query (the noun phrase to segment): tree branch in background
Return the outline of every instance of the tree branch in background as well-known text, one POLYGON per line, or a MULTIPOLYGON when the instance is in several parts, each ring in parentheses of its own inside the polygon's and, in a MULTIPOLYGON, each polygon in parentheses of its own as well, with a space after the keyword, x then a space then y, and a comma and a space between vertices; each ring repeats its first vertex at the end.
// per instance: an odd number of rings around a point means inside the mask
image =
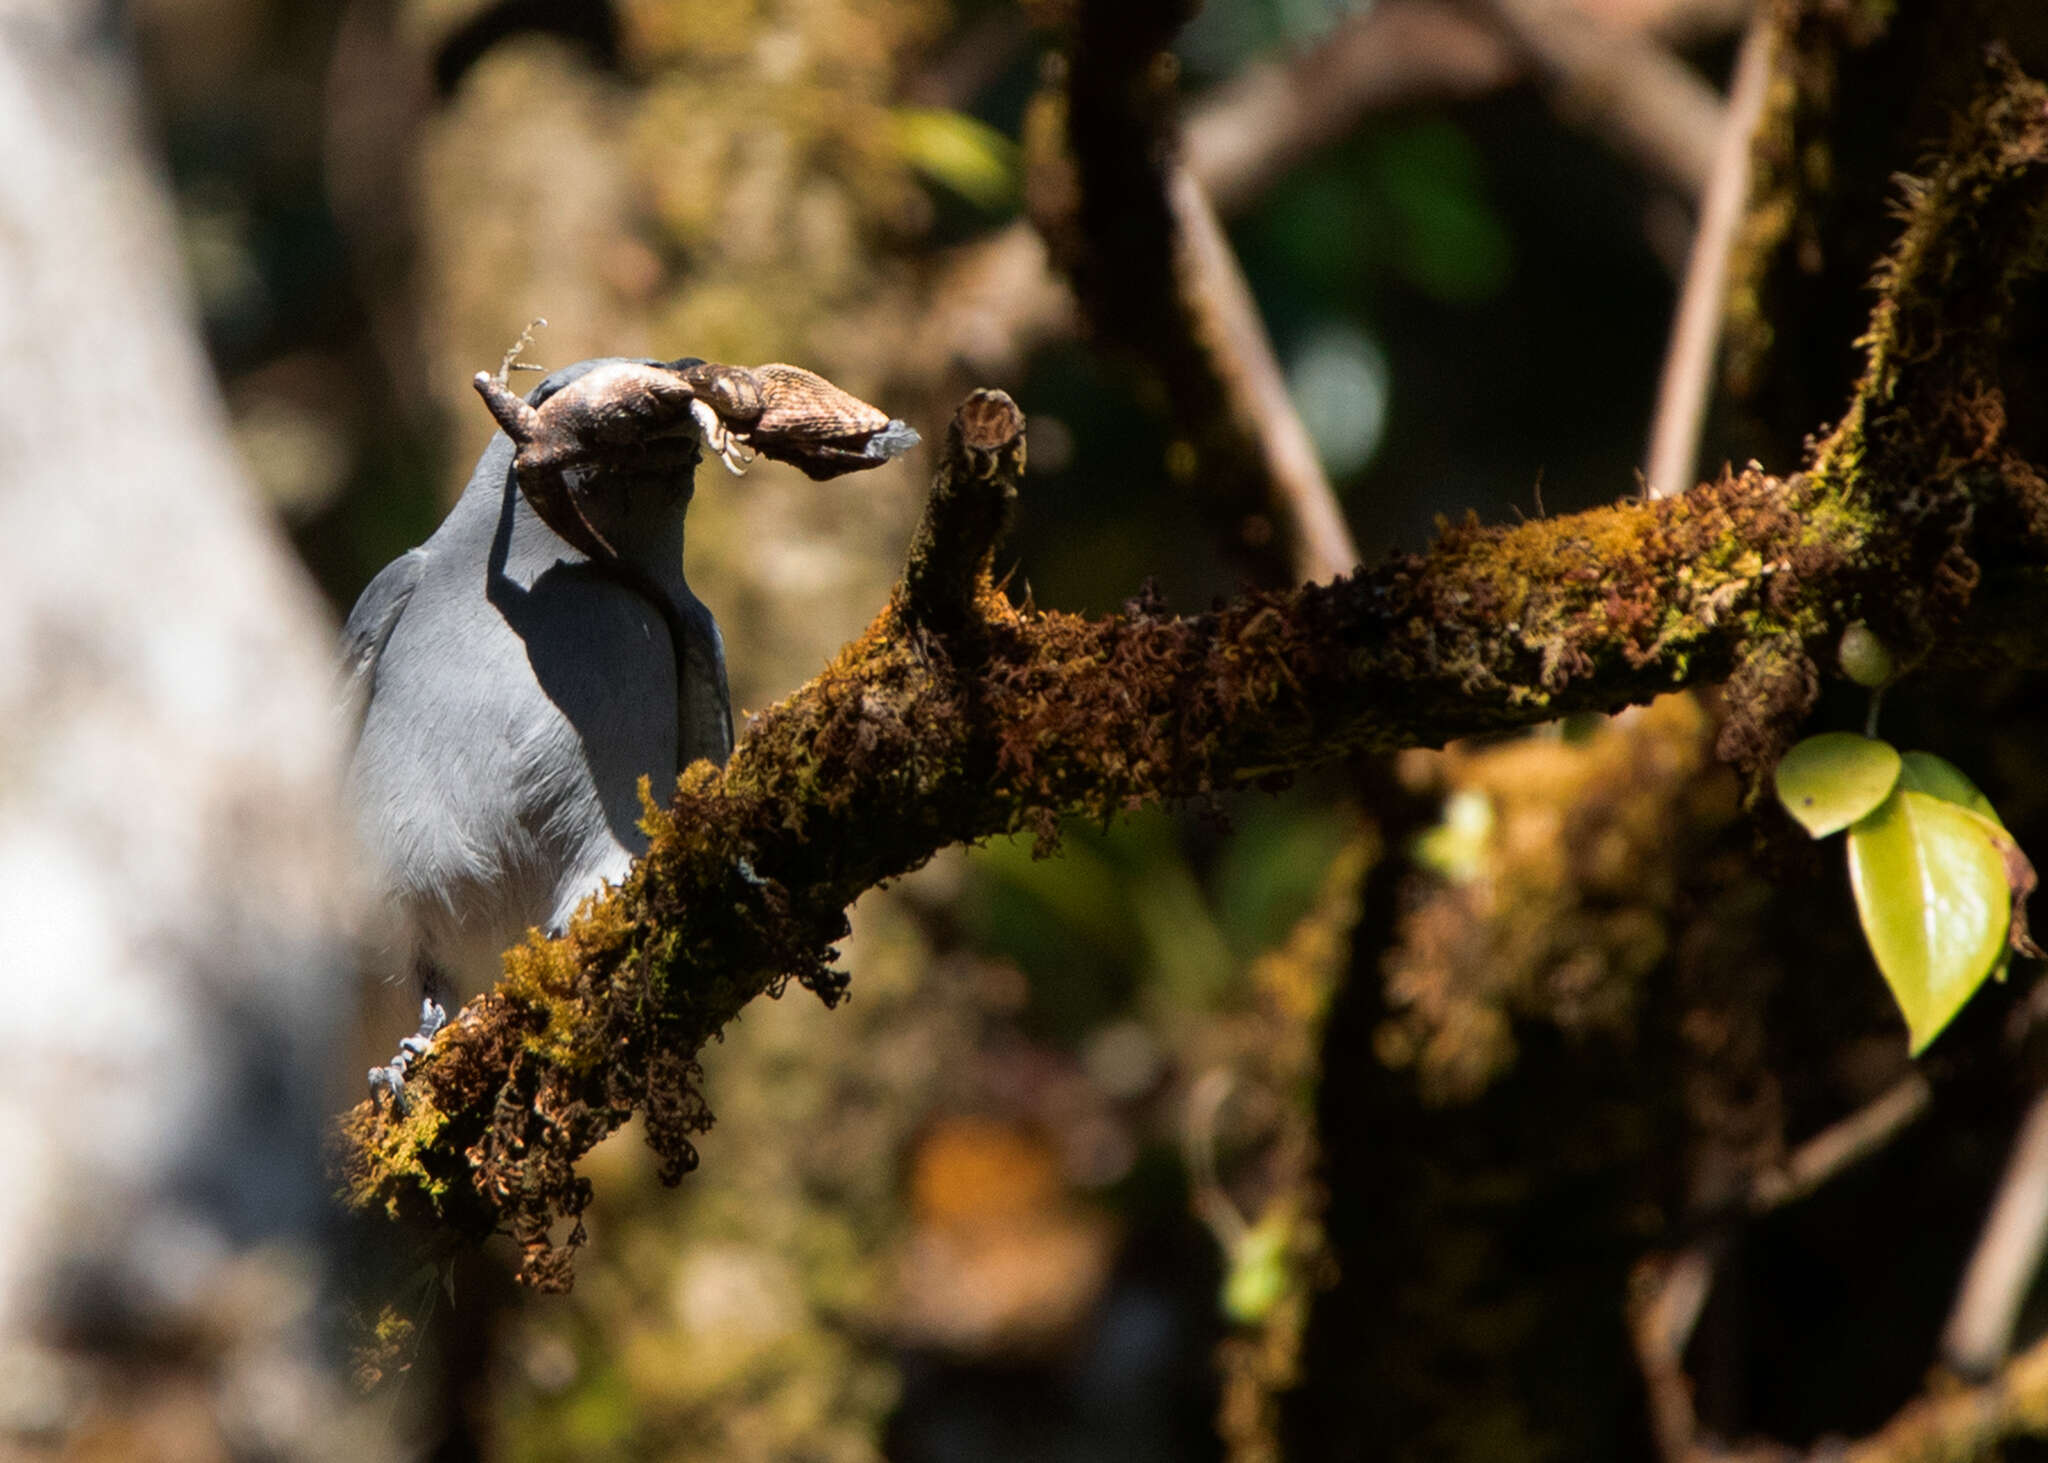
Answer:
POLYGON ((1916 1071, 1870 1102, 1803 1143, 1777 1167, 1753 1175, 1741 1213, 1710 1218, 1711 1233, 1675 1253, 1648 1257, 1637 1265, 1630 1284, 1629 1329, 1639 1369, 1644 1379, 1655 1439, 1665 1463, 1704 1463, 1729 1456, 1702 1447, 1685 1355, 1709 1296, 1734 1224, 1804 1199, 1838 1176, 1883 1149, 1925 1113, 1933 1097, 1927 1080, 1916 1071))
MULTIPOLYGON (((1371 114, 1424 103, 1464 101, 1516 83, 1533 61, 1550 80, 1567 118, 1610 136, 1622 152, 1689 197, 1708 177, 1721 99, 1648 31, 1596 17, 1592 4, 1515 1, 1482 12, 1436 0, 1385 0, 1346 17, 1315 45, 1295 56, 1252 63, 1192 104, 1184 130, 1185 157, 1223 216, 1234 216, 1252 205, 1271 184, 1318 150, 1346 138, 1371 114)), ((1729 22, 1725 6, 1679 6, 1661 18, 1665 29, 1719 28, 1729 22)))
POLYGON ((1652 497, 1665 497, 1684 490, 1693 479, 1725 313, 1729 260, 1749 202, 1751 142, 1762 114, 1772 69, 1771 54, 1777 36, 1768 10, 1760 6, 1746 33, 1737 61, 1730 95, 1687 266, 1662 373, 1648 451, 1648 485, 1652 497))
POLYGON ((1827 1441, 1807 1454, 1770 1442, 1733 1451, 1698 1440, 1689 1391, 1682 1371, 1667 1369, 1665 1389, 1653 1394, 1661 1452, 1667 1463, 1801 1463, 1919 1463, 1999 1457, 1999 1444, 2016 1438, 2041 1438, 2048 1413, 2048 1339, 2043 1339, 2013 1359, 1982 1385, 1956 1387, 1952 1381, 1907 1404, 1875 1433, 1853 1442, 1827 1441))
POLYGON ((1202 484, 1229 542, 1277 581, 1289 573, 1272 562, 1276 523, 1295 581, 1344 571, 1358 558, 1335 497, 1286 389, 1285 379, 1251 293, 1199 181, 1178 159, 1178 138, 1172 114, 1176 68, 1165 48, 1182 17, 1174 6, 1157 7, 1141 25, 1120 7, 1098 3, 1079 6, 1072 22, 1064 93, 1039 100, 1032 215, 1096 330, 1128 356, 1155 370, 1185 445, 1176 472, 1202 484))
POLYGON ((1779 1167, 1760 1172, 1752 1178, 1748 1196, 1748 1212, 1756 1217, 1806 1198, 1841 1173, 1877 1153, 1925 1114, 1933 1094, 1925 1077, 1915 1071, 1870 1102, 1798 1146, 1779 1167))
POLYGON ((1170 166, 1165 188, 1175 227, 1183 307, 1198 339, 1205 345, 1232 412, 1256 444, 1297 582, 1330 578, 1348 571, 1359 563, 1358 550, 1313 443, 1288 392, 1287 383, 1243 271, 1200 183, 1188 168, 1176 163, 1170 166))
MULTIPOLYGON (((1525 74, 1520 51, 1499 25, 1444 0, 1386 0, 1341 20, 1321 41, 1296 56, 1256 62, 1189 105, 1178 156, 1222 219, 1238 216, 1313 152, 1348 137, 1368 115, 1434 100, 1462 101, 1516 82, 1525 74)), ((917 358, 944 368, 958 361, 985 375, 1011 374, 1038 346, 1073 335, 1080 325, 1074 298, 1055 272, 1044 236, 1021 220, 953 253, 930 288, 932 307, 916 332, 917 358)), ((1594 46, 1573 53, 1597 64, 1613 106, 1590 117, 1595 126, 1611 112, 1621 115, 1644 141, 1623 151, 1671 159, 1695 155, 1704 114, 1700 106, 1634 105, 1631 86, 1660 87, 1676 61, 1637 31, 1591 19, 1574 8, 1573 26, 1619 37, 1627 55, 1647 48, 1660 58, 1645 70, 1609 66, 1594 46)), ((1689 35, 1729 23, 1726 4, 1680 4, 1659 17, 1661 24, 1689 35)), ((1560 95, 1574 94, 1570 74, 1558 72, 1560 95)))
POLYGON ((1244 212, 1275 181, 1315 152, 1348 136, 1368 114, 1424 102, 1463 99, 1488 93, 1518 78, 1521 68, 1514 50, 1497 29, 1458 6, 1436 0, 1386 0, 1342 19, 1319 43, 1297 56, 1253 62, 1193 105, 1184 129, 1184 158, 1224 217, 1244 212))
POLYGON ((2021 1307, 2038 1271, 2044 1242, 2048 1240, 2048 1095, 2035 1097, 2021 1125, 1941 1339, 1942 1360, 1964 1377, 1980 1379, 1992 1376, 2009 1351, 2021 1307))
POLYGON ((1655 178, 1660 178, 1689 198, 1703 195, 1713 166, 1723 110, 1722 98, 1689 65, 1641 34, 1599 21, 1566 0, 1485 0, 1485 9, 1532 60, 1554 92, 1561 115, 1580 120, 1655 178))

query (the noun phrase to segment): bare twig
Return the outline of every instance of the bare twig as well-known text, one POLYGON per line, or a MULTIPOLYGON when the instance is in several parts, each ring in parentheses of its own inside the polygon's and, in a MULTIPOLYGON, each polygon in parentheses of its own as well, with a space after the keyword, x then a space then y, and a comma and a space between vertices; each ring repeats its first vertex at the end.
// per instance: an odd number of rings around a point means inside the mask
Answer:
POLYGON ((1265 579, 1320 577, 1351 567, 1357 557, 1314 449, 1292 406, 1255 302, 1198 180, 1177 158, 1171 57, 1164 52, 1178 12, 1162 9, 1137 23, 1116 6, 1097 0, 1077 8, 1071 29, 1063 98, 1044 112, 1064 111, 1063 144, 1041 149, 1033 168, 1040 182, 1030 190, 1034 216, 1099 335, 1155 372, 1195 466, 1199 466, 1218 531, 1265 579), (1284 567, 1270 548, 1266 516, 1280 520, 1289 552, 1284 567))
POLYGON ((1926 1079, 1915 1071, 1850 1116, 1835 1123, 1794 1150, 1782 1167, 1756 1174, 1749 1189, 1749 1211, 1757 1216, 1807 1197, 1843 1171, 1881 1150, 1925 1112, 1932 1096, 1926 1079))
MULTIPOLYGON (((1192 104, 1182 130, 1181 159, 1208 192, 1216 213, 1228 219, 1252 205, 1274 181, 1312 152, 1345 136, 1368 113, 1437 96, 1464 97, 1497 88, 1519 72, 1513 56, 1494 29, 1443 0, 1388 0, 1344 21, 1320 44, 1297 58, 1259 62, 1192 104)), ((1032 224, 1021 220, 953 252, 931 290, 932 302, 911 357, 947 368, 961 364, 984 376, 1010 372, 1038 346, 1073 335, 1080 319, 1072 293, 1052 266, 1045 240, 1032 224)))
POLYGON ((1719 96, 1694 70, 1663 47, 1631 31, 1603 23, 1563 0, 1485 0, 1486 8, 1541 69, 1557 92, 1560 112, 1579 119, 1654 176, 1663 179, 1688 197, 1700 196, 1711 173, 1724 110, 1719 96))
POLYGON ((2008 1353, 2020 1307, 2039 1267, 2044 1242, 2048 1242, 2048 1093, 2033 1101, 2015 1138, 2006 1168, 1942 1336, 1941 1349, 1945 1362, 1965 1377, 1989 1377, 2008 1353))
POLYGON ((1347 136, 1367 114, 1421 101, 1463 98, 1491 91, 1513 79, 1520 69, 1516 57, 1496 29, 1444 0, 1387 0, 1346 18, 1313 48, 1298 56, 1254 62, 1195 103, 1184 129, 1185 160, 1224 217, 1236 215, 1256 200, 1272 182, 1316 150, 1347 136))
POLYGON ((1191 1205, 1226 1257, 1233 1255, 1251 1227, 1223 1184, 1216 1160, 1220 1115, 1235 1093, 1238 1077, 1228 1066, 1210 1068, 1190 1086, 1185 1099, 1181 1128, 1182 1162, 1189 1176, 1191 1205))
POLYGON ((1624 152, 1651 160, 1651 171, 1692 195, 1709 174, 1718 97, 1645 33, 1652 28, 1669 39, 1719 30, 1744 1, 1670 5, 1639 16, 1648 26, 1622 24, 1585 0, 1538 12, 1524 1, 1503 27, 1444 0, 1382 0, 1342 21, 1315 46, 1300 54, 1254 62, 1194 103, 1185 127, 1186 159, 1225 218, 1255 203, 1269 185, 1314 152, 1347 136, 1368 114, 1432 100, 1461 100, 1513 83, 1524 73, 1523 54, 1533 53, 1576 109, 1583 95, 1601 100, 1590 121, 1625 138, 1624 152))
MULTIPOLYGON (((2048 1093, 2030 1107, 1943 1342, 1944 1360, 1961 1372, 1989 1378, 1973 1388, 1937 1387, 1903 1408, 1875 1434, 1847 1445, 1833 1444, 1810 1455, 1811 1463, 1904 1463, 1997 1456, 1997 1445, 2011 1438, 2048 1436, 2048 1338, 2001 1366, 2017 1308, 2038 1259, 2042 1235, 2048 1227, 2048 1093)), ((1900 1130, 1926 1103, 1925 1087, 1913 1077, 1807 1145, 1788 1163, 1788 1172, 1807 1171, 1815 1177, 1836 1172, 1900 1130)), ((1809 1185, 1752 1190, 1752 1205, 1787 1203, 1811 1190, 1809 1185)), ((1704 1459, 1687 1437, 1688 1453, 1665 1453, 1670 1463, 1704 1459)), ((1669 1397, 1660 1397, 1653 1381, 1652 1403, 1661 1429, 1669 1397)), ((1690 1419, 1689 1389, 1683 1396, 1684 1422, 1690 1419)), ((1674 1355, 1667 1336, 1661 1356, 1674 1355)))
POLYGON ((1665 1463, 1685 1463, 1693 1456, 1698 1427, 1691 1381, 1684 1368, 1683 1356, 1713 1283, 1715 1262, 1707 1247, 1698 1244, 1668 1256, 1652 1256, 1640 1261, 1630 1279, 1629 1330, 1639 1369, 1644 1379, 1654 1438, 1665 1463))
MULTIPOLYGON (((1344 138, 1369 114, 1435 98, 1456 100, 1492 91, 1522 76, 1524 64, 1497 27, 1444 0, 1384 0, 1340 23, 1323 41, 1298 56, 1259 61, 1192 103, 1182 130, 1182 159, 1223 219, 1235 217, 1255 203, 1273 183, 1316 151, 1344 138)), ((932 289, 933 305, 913 355, 941 365, 964 363, 985 375, 1010 371, 1038 345, 1073 334, 1077 319, 1070 293, 1049 267, 1045 244, 1030 224, 1020 221, 955 252, 932 289)), ((1682 115, 1700 108, 1654 107, 1638 113, 1624 92, 1616 101, 1621 111, 1653 136, 1661 126, 1698 129, 1682 115)), ((1723 23, 1722 6, 1677 4, 1656 18, 1688 34, 1723 23)), ((1690 145, 1674 143, 1654 150, 1684 157, 1690 145)), ((1635 47, 1657 50, 1651 42, 1632 38, 1635 47)), ((1635 84, 1624 70, 1614 84, 1635 84)), ((1578 27, 1599 24, 1579 15, 1578 27)), ((1621 28, 1601 24, 1602 36, 1621 28)))
MULTIPOLYGON (((1654 1435, 1665 1463, 1700 1463, 1705 1455, 1699 1443, 1692 1384, 1683 1359, 1713 1286, 1721 1254, 1740 1215, 1726 1215, 1710 1234, 1673 1254, 1644 1258, 1630 1280, 1629 1330, 1646 1390, 1654 1435)), ((1931 1092, 1924 1078, 1915 1072, 1855 1112, 1833 1124, 1797 1148, 1782 1167, 1754 1175, 1747 1194, 1746 1214, 1758 1216, 1806 1197, 1849 1168, 1880 1150, 1925 1112, 1931 1092)))
POLYGON ((1289 395, 1284 376, 1243 272, 1199 181, 1186 166, 1172 166, 1167 179, 1169 204, 1177 229, 1183 298, 1198 337, 1206 344, 1230 407, 1263 458, 1272 505, 1281 521, 1298 581, 1316 581, 1344 573, 1357 566, 1359 554, 1314 446, 1289 395))
POLYGON ((1749 193, 1751 142, 1768 90, 1774 32, 1765 8, 1760 6, 1746 33, 1735 68, 1730 98, 1690 255, 1661 378, 1649 449, 1648 491, 1657 498, 1684 491, 1694 468, 1721 333, 1728 262, 1749 193))

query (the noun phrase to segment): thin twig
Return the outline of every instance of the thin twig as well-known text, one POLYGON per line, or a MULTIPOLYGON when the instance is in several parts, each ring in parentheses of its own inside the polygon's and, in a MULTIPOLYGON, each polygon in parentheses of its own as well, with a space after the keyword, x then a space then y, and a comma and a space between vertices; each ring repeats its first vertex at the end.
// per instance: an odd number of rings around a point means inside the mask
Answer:
POLYGON ((1173 14, 1158 11, 1137 24, 1107 0, 1077 6, 1068 37, 1061 147, 1044 149, 1033 169, 1040 182, 1029 191, 1034 221, 1047 236, 1053 258, 1069 277, 1099 339, 1134 358, 1158 381, 1182 439, 1208 484, 1208 508, 1220 537, 1244 557, 1245 567, 1267 580, 1330 578, 1355 566, 1357 555, 1311 441, 1297 414, 1255 301, 1200 182, 1180 160, 1172 68, 1159 63, 1173 32, 1173 14), (1268 519, 1283 529, 1276 544, 1268 519))
POLYGON ((1698 1429, 1691 1381, 1684 1368, 1684 1354, 1713 1284, 1715 1261, 1706 1245, 1694 1245, 1670 1257, 1652 1256, 1640 1261, 1630 1280, 1629 1331, 1645 1386, 1653 1436, 1664 1463, 1685 1463, 1693 1456, 1698 1429))
POLYGON ((1484 94, 1512 81, 1520 70, 1515 54, 1496 30, 1459 7, 1436 0, 1388 0, 1344 19, 1316 46, 1298 55, 1254 62, 1195 102, 1184 129, 1185 158, 1222 216, 1233 216, 1252 204, 1273 182, 1312 153, 1348 135, 1366 115, 1404 105, 1484 94))
POLYGON ((1749 1187, 1749 1211, 1756 1216, 1805 1198, 1846 1169, 1881 1150, 1927 1110, 1932 1092, 1925 1078, 1915 1071, 1860 1109, 1822 1131, 1794 1150, 1781 1167, 1756 1174, 1749 1187))
POLYGON ((1233 1095, 1238 1079, 1228 1067, 1216 1067, 1209 1070, 1191 1086, 1185 1099, 1181 1133, 1182 1160, 1190 1176, 1192 1206, 1226 1257, 1234 1255, 1251 1227, 1221 1182, 1216 1157, 1221 1112, 1233 1095))
POLYGON ((1485 0, 1486 8, 1551 82, 1562 114, 1578 119, 1654 176, 1663 179, 1691 198, 1703 194, 1716 163, 1716 139, 1723 133, 1723 103, 1710 85, 1666 48, 1634 32, 1601 22, 1562 0, 1485 0))
MULTIPOLYGON (((1725 1217, 1715 1231, 1672 1255, 1646 1257, 1631 1276, 1629 1330, 1646 1390, 1654 1436, 1665 1463, 1695 1463, 1706 1455, 1699 1443, 1692 1384, 1682 1360, 1714 1284, 1717 1266, 1736 1216, 1725 1217)), ((1749 1187, 1745 1211, 1755 1217, 1809 1196, 1841 1173, 1882 1149, 1924 1113, 1931 1097, 1927 1081, 1916 1072, 1796 1148, 1781 1167, 1754 1175, 1749 1187)))
POLYGON ((2006 1355, 2021 1305, 2039 1266, 2044 1242, 2048 1242, 2048 1092, 2036 1097, 2022 1123, 1942 1337, 1941 1352, 1947 1364, 1966 1377, 1989 1377, 2006 1355))
POLYGON ((1723 321, 1728 260, 1750 191, 1750 145, 1767 94, 1775 32, 1762 5, 1752 18, 1739 52, 1730 97, 1670 337, 1650 438, 1648 480, 1651 497, 1668 497, 1684 491, 1691 485, 1723 321))
POLYGON ((1188 167, 1174 165, 1167 177, 1168 200, 1179 236, 1182 298, 1212 359, 1225 396, 1264 460, 1272 504, 1284 525, 1296 578, 1305 582, 1329 579, 1357 567, 1358 551, 1313 444, 1288 393, 1285 378, 1243 272, 1202 187, 1188 167))

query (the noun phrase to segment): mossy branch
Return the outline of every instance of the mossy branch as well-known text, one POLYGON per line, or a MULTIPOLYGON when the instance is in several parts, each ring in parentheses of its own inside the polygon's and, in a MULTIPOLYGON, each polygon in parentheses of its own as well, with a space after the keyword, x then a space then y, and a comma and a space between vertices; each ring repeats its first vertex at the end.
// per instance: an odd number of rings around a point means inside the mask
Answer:
MULTIPOLYGON (((581 1227, 554 1235, 589 1199, 574 1162, 637 1111, 671 1181, 696 1162, 690 1139, 708 1125, 696 1055, 748 1001, 795 978, 832 1002, 845 985, 832 963, 851 900, 947 847, 1026 829, 1050 840, 1064 815, 1104 818, 1146 801, 1200 799, 1349 757, 1616 708, 1682 687, 1727 682, 1724 753, 1751 764, 1769 755, 1809 700, 1836 636, 1857 618, 1911 651, 1956 632, 1982 564, 2048 565, 2041 477, 2004 448, 1995 382, 1997 292, 1942 293, 1956 271, 1932 249, 1903 250, 1885 279, 1870 373, 1844 421, 1860 436, 1852 453, 1838 433, 1816 447, 1810 470, 1780 478, 1753 467, 1658 504, 1638 501, 1508 528, 1448 526, 1432 548, 1322 585, 1248 596, 1205 615, 1172 616, 1143 599, 1102 620, 1013 607, 989 580, 989 558, 1023 466, 1023 416, 1002 393, 976 393, 955 417, 904 582, 868 630, 813 681, 754 720, 728 768, 690 767, 668 807, 647 806, 650 849, 621 889, 586 906, 565 938, 512 951, 501 988, 469 1006, 414 1071, 414 1104, 402 1119, 361 1107, 346 1121, 352 1199, 471 1234, 506 1228, 522 1246, 530 1282, 561 1286, 581 1227), (1880 369, 1887 311, 1937 309, 1946 298, 1972 346, 1967 359, 1913 350, 1880 369), (1935 401, 1945 411, 1894 411, 1900 400, 1935 401), (1910 463, 1911 482, 1880 473, 1910 463)), ((2048 92, 2008 73, 1908 209, 1968 193, 2014 225, 1985 233, 1969 208, 1945 207, 1946 228, 1975 238, 1972 278, 2010 279, 2036 268, 2048 182, 2048 92)))
POLYGON ((978 577, 986 571, 987 560, 1006 527, 1024 465, 1024 416, 1006 393, 980 389, 963 402, 951 424, 943 449, 944 459, 909 551, 900 602, 904 619, 941 635, 958 636, 973 623, 978 577))

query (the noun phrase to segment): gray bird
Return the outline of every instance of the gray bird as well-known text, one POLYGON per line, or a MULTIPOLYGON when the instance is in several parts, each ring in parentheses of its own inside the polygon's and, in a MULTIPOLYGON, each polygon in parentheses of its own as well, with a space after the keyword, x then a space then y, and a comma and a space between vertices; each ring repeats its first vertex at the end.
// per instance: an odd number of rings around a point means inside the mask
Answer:
POLYGON ((705 442, 732 466, 759 449, 826 476, 887 460, 918 440, 912 431, 810 374, 778 366, 869 414, 779 435, 775 376, 765 412, 753 372, 697 362, 605 359, 552 373, 523 402, 483 375, 476 384, 501 424, 451 513, 429 540, 380 571, 356 603, 344 631, 345 676, 362 717, 346 789, 390 915, 382 940, 384 973, 418 981, 422 1025, 390 1066, 371 1070, 372 1087, 402 1098, 404 1071, 441 1025, 445 1003, 463 1001, 496 983, 502 952, 535 927, 558 934, 586 896, 624 875, 643 848, 638 783, 649 776, 658 796, 690 761, 729 757, 733 734, 721 632, 683 576, 684 521, 705 442))

